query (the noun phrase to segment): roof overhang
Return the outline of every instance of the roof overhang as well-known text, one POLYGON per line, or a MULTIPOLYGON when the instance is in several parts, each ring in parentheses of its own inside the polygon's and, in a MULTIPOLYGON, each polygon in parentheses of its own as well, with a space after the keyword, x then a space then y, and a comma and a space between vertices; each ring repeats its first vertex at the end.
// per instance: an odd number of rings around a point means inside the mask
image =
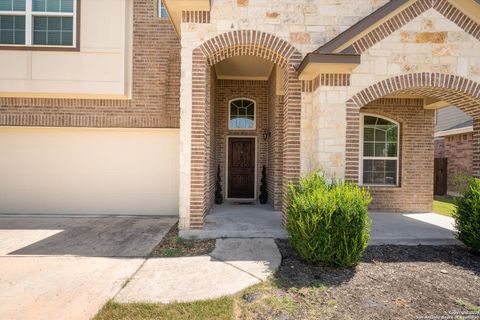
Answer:
POLYGON ((413 4, 413 1, 407 0, 394 0, 396 1, 391 1, 386 4, 366 17, 362 19, 336 37, 323 45, 313 52, 319 53, 322 52, 340 52, 348 48, 354 41, 372 30, 378 25, 391 17, 401 10, 413 4))
POLYGON ((436 132, 434 135, 436 137, 442 137, 460 134, 470 133, 473 132, 473 126, 468 126, 466 127, 453 129, 436 132))
POLYGON ((298 68, 299 78, 301 80, 313 80, 318 74, 327 73, 349 73, 360 64, 360 54, 327 53, 317 53, 314 52, 307 54, 298 68))
POLYGON ((480 0, 449 0, 449 2, 460 10, 468 16, 473 20, 478 23, 480 23, 480 0))
POLYGON ((173 25, 178 36, 181 34, 180 26, 182 22, 182 11, 210 11, 210 0, 163 0, 164 5, 168 12, 171 21, 173 25))

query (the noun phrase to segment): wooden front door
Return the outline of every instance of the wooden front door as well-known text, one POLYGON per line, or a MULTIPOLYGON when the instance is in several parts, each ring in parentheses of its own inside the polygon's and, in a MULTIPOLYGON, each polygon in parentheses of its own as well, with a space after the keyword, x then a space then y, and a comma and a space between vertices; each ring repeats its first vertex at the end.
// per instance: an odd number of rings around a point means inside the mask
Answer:
POLYGON ((227 162, 228 168, 228 198, 243 199, 253 199, 255 196, 255 138, 236 138, 232 137, 228 139, 228 158, 227 162))

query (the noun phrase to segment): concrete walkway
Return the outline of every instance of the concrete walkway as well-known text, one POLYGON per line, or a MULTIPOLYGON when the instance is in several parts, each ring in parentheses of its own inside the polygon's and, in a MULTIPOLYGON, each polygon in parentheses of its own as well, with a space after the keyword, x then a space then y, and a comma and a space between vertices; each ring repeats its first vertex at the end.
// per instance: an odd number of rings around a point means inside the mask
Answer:
POLYGON ((454 219, 449 217, 433 213, 414 213, 408 214, 392 213, 370 212, 372 220, 370 245, 382 245, 386 244, 401 245, 442 245, 461 244, 455 237, 454 232, 454 219))
POLYGON ((191 239, 213 239, 226 237, 231 238, 276 238, 281 239, 286 238, 286 233, 282 224, 282 213, 274 209, 268 204, 262 205, 258 204, 236 204, 228 201, 221 205, 215 205, 206 217, 203 230, 184 230, 180 231, 180 235, 184 238, 191 239))
POLYGON ((236 293, 250 286, 258 283, 266 279, 277 269, 281 262, 281 255, 273 239, 218 239, 214 250, 209 256, 169 258, 149 258, 126 286, 114 299, 118 302, 152 302, 167 303, 176 301, 181 302, 216 298, 236 293))
POLYGON ((47 320, 59 319, 84 320, 93 317, 104 303, 115 296, 126 281, 135 273, 145 260, 145 256, 149 254, 175 222, 177 218, 161 217, 86 217, 54 216, 13 216, 5 215, 0 217, 0 320, 23 319, 47 320))
MULTIPOLYGON (((231 238, 275 238, 286 239, 287 235, 282 224, 282 214, 268 205, 252 204, 245 204, 241 205, 229 202, 214 206, 212 211, 206 216, 204 230, 186 230, 180 231, 180 235, 185 238, 209 238, 213 239, 226 237, 231 238)), ((431 213, 409 213, 371 212, 372 224, 370 245, 388 244, 407 245, 438 245, 459 244, 453 233, 453 218, 431 213)))
MULTIPOLYGON (((229 232, 250 235, 261 232, 262 224, 274 219, 270 229, 259 238, 240 238, 217 239, 215 250, 208 256, 181 258, 155 258, 144 260, 146 256, 161 239, 175 222, 176 218, 128 217, 89 217, 85 218, 26 216, 0 216, 0 319, 89 319, 110 297, 119 302, 158 302, 189 301, 216 298, 238 292, 245 288, 263 281, 277 269, 281 262, 281 256, 272 237, 277 237, 279 229, 284 233, 278 213, 267 208, 260 212, 243 208, 239 211, 246 213, 243 225, 238 209, 234 218, 221 211, 215 216, 218 227, 227 227, 221 232, 229 232), (255 226, 255 218, 263 221, 255 226), (238 222, 237 229, 228 229, 238 222), (128 284, 121 288, 129 278, 128 284)), ((453 219, 435 214, 402 214, 374 212, 370 244, 438 245, 459 243, 453 236, 453 219)), ((215 226, 210 219, 210 227, 215 226)))

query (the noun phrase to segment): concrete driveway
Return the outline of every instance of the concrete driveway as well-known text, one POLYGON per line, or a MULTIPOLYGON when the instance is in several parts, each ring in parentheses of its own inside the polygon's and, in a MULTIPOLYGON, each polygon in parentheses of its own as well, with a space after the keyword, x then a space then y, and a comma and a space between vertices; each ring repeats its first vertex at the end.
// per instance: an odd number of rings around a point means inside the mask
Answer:
POLYGON ((173 217, 97 217, 15 216, 1 215, 0 220, 0 319, 90 319, 105 302, 116 295, 124 284, 140 267, 149 253, 159 242, 177 220, 173 217))

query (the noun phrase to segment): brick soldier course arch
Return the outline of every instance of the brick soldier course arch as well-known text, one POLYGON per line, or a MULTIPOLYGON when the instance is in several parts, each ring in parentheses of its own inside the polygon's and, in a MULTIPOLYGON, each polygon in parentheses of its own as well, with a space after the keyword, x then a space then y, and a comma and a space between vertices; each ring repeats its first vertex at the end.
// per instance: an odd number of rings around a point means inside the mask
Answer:
POLYGON ((387 79, 377 83, 359 92, 346 102, 347 114, 347 135, 346 158, 346 179, 352 181, 358 181, 359 177, 359 150, 360 120, 360 109, 376 100, 388 95, 396 93, 403 93, 430 97, 445 101, 454 105, 473 118, 474 122, 474 157, 473 161, 474 165, 473 170, 475 176, 480 177, 480 84, 471 80, 455 75, 436 73, 416 73, 402 75, 387 79))
MULTIPOLYGON (((274 35, 259 31, 249 30, 237 30, 221 34, 208 40, 193 50, 192 65, 192 99, 191 166, 190 221, 190 229, 202 229, 204 218, 213 203, 213 195, 214 175, 212 175, 212 164, 207 162, 211 159, 210 128, 210 95, 211 67, 222 60, 239 55, 243 55, 260 57, 270 61, 283 68, 284 72, 283 142, 283 185, 286 186, 288 181, 298 178, 300 171, 301 90, 301 83, 298 78, 296 67, 301 61, 302 57, 295 47, 274 35)), ((285 200, 282 208, 285 214, 285 200)))

